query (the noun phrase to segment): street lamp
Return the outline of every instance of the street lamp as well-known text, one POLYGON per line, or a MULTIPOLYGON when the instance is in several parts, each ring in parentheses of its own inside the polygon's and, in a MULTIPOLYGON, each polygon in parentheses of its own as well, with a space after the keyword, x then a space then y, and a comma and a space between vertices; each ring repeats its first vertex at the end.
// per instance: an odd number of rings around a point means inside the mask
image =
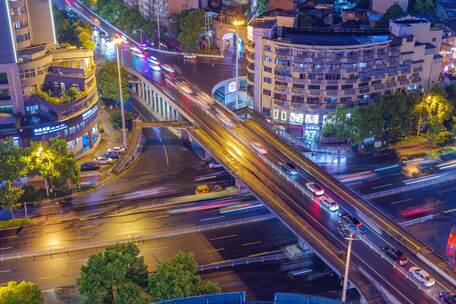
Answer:
POLYGON ((348 284, 348 277, 351 254, 352 241, 355 240, 359 240, 359 238, 355 233, 351 232, 343 237, 347 240, 348 240, 347 254, 346 261, 344 277, 342 295, 341 300, 344 304, 345 303, 348 284))
POLYGON ((235 80, 236 84, 235 103, 235 108, 237 109, 239 105, 239 65, 238 60, 239 62, 238 45, 238 30, 239 26, 243 25, 245 21, 241 20, 235 20, 232 24, 236 27, 236 31, 235 50, 236 55, 235 70, 235 80))
POLYGON ((119 45, 121 44, 122 40, 119 38, 114 38, 113 40, 115 44, 116 48, 116 56, 117 62, 118 78, 119 92, 121 111, 121 117, 122 129, 123 145, 124 149, 127 149, 127 140, 126 136, 125 119, 124 108, 123 95, 121 79, 121 73, 119 55, 119 45))

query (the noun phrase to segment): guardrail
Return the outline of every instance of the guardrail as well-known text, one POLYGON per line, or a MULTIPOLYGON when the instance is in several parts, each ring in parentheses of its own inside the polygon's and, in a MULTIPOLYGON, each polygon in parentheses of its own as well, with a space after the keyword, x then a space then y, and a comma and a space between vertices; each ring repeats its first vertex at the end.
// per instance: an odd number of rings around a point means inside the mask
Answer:
POLYGON ((429 180, 417 181, 415 183, 395 188, 376 192, 368 194, 361 194, 361 196, 368 200, 381 197, 410 191, 431 186, 448 182, 456 180, 456 174, 450 174, 436 178, 434 178, 429 180))
POLYGON ((224 268, 233 267, 239 265, 245 265, 255 263, 262 263, 272 261, 277 261, 283 259, 287 259, 288 255, 281 250, 279 252, 274 254, 270 254, 261 256, 251 256, 234 259, 222 261, 204 265, 198 266, 198 271, 201 272, 212 270, 218 270, 224 268))
POLYGON ((135 236, 130 236, 109 241, 100 242, 93 239, 87 239, 88 245, 71 248, 58 248, 28 251, 22 250, 24 251, 9 254, 5 253, 0 256, 0 261, 5 261, 28 258, 32 258, 44 256, 51 256, 58 254, 68 254, 71 252, 83 250, 101 248, 119 243, 132 242, 142 242, 150 240, 178 236, 178 235, 187 234, 235 226, 243 224, 258 222, 276 218, 271 214, 267 214, 265 215, 261 215, 249 217, 250 218, 232 220, 219 223, 215 223, 195 226, 187 226, 173 230, 143 234, 135 236))

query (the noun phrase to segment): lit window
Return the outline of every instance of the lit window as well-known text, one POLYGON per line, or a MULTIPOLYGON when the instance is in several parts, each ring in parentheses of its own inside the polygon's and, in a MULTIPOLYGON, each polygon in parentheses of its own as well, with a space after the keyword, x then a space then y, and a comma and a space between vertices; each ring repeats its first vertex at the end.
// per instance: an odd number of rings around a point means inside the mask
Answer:
POLYGON ((308 124, 318 124, 319 120, 319 115, 317 114, 306 114, 305 117, 305 123, 308 124))
POLYGON ((281 114, 281 119, 282 121, 286 121, 287 119, 287 112, 286 111, 282 111, 281 114))
POLYGON ((273 119, 277 120, 279 117, 279 111, 277 110, 273 110, 273 119))

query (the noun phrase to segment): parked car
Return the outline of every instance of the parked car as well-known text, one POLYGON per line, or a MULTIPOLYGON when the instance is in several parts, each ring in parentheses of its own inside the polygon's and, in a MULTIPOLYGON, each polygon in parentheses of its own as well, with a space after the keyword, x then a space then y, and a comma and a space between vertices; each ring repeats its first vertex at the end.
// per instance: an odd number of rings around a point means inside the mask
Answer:
POLYGON ((80 166, 80 171, 91 171, 100 169, 100 165, 96 162, 85 162, 87 163, 82 163, 80 166))
POLYGON ((105 152, 103 155, 103 157, 108 158, 115 159, 119 159, 121 154, 119 152, 111 151, 109 152, 105 152))
POLYGON ((285 163, 279 162, 279 165, 282 171, 288 175, 291 176, 297 175, 299 173, 296 171, 296 167, 291 163, 285 163))
POLYGON ((123 153, 125 152, 125 148, 121 146, 115 146, 110 148, 106 151, 109 152, 114 152, 123 153))
POLYGON ((326 195, 324 195, 319 197, 320 206, 330 211, 334 212, 340 209, 337 203, 330 197, 326 195))
POLYGON ((427 287, 430 287, 434 285, 435 283, 435 281, 427 272, 420 268, 415 266, 411 267, 410 266, 409 272, 419 283, 427 287))
POLYGON ((440 293, 439 296, 443 301, 444 303, 449 304, 456 304, 456 294, 453 294, 449 292, 445 291, 444 291, 440 293))
POLYGON ((397 263, 402 266, 407 264, 408 262, 408 260, 401 251, 390 246, 386 246, 383 248, 383 252, 384 252, 397 263))
POLYGON ((210 162, 209 164, 209 168, 222 168, 222 165, 220 163, 216 162, 210 162))
POLYGON ((113 163, 113 159, 109 157, 101 156, 98 157, 93 160, 98 163, 100 165, 104 165, 113 163))
POLYGON ((324 194, 324 190, 321 186, 314 182, 310 182, 305 184, 308 190, 309 190, 315 195, 320 196, 324 194))

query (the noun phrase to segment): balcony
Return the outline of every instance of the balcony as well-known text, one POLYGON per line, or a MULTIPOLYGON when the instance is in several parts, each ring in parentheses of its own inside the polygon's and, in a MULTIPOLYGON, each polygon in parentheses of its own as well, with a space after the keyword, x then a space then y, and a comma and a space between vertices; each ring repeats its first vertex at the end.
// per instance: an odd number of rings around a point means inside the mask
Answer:
POLYGON ((295 94, 305 94, 306 90, 305 89, 297 88, 292 88, 292 93, 295 94))
POLYGON ((310 90, 309 93, 311 96, 319 96, 321 95, 321 91, 319 90, 310 90))
POLYGON ((333 97, 338 95, 338 91, 336 90, 327 90, 326 92, 326 96, 331 96, 333 97))
POLYGON ((276 106, 288 109, 290 107, 290 103, 288 101, 284 101, 273 99, 273 104, 276 106))
POLYGON ((254 63, 250 63, 250 61, 247 65, 247 71, 252 72, 250 73, 255 73, 255 65, 254 63))
POLYGON ((355 94, 355 90, 353 89, 346 89, 344 90, 343 91, 344 95, 353 95, 355 94))
POLYGON ((287 95, 290 91, 291 90, 287 87, 283 86, 275 86, 274 90, 277 92, 282 93, 287 93, 287 95))

